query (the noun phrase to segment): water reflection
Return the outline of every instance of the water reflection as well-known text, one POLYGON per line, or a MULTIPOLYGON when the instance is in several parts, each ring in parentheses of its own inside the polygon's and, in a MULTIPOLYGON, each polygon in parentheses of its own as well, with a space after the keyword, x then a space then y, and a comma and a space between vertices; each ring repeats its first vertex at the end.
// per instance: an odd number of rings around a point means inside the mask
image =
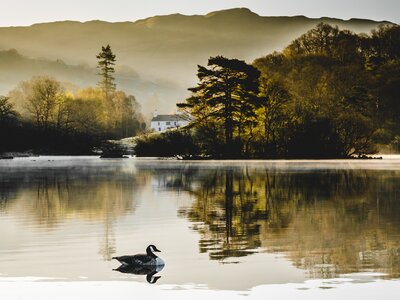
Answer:
POLYGON ((329 278, 339 274, 363 271, 377 271, 386 273, 391 277, 400 277, 400 206, 399 193, 400 187, 398 171, 336 170, 313 172, 286 172, 244 167, 210 170, 199 169, 195 174, 193 169, 186 173, 185 171, 173 178, 173 184, 163 175, 157 175, 167 188, 184 189, 190 192, 195 198, 194 204, 179 211, 180 216, 188 218, 193 224, 192 228, 200 233, 201 238, 199 244, 200 251, 208 253, 210 258, 224 262, 228 258, 244 256, 257 252, 259 247, 272 252, 285 252, 296 267, 307 270, 310 277, 329 278))
MULTIPOLYGON (((240 284, 235 278, 223 279, 244 272, 258 274, 242 280, 244 289, 280 277, 279 282, 301 280, 304 272, 311 278, 332 278, 344 273, 369 271, 386 273, 389 278, 400 278, 400 169, 380 170, 317 168, 274 168, 261 164, 237 163, 233 165, 221 164, 143 162, 130 160, 122 162, 108 162, 98 166, 74 164, 61 167, 43 168, 0 169, 0 220, 3 227, 9 228, 22 223, 18 232, 9 239, 7 234, 1 237, 0 254, 1 273, 13 273, 13 265, 25 266, 30 262, 34 271, 48 267, 40 275, 65 277, 68 270, 74 277, 92 269, 90 276, 102 279, 119 273, 110 271, 114 266, 108 261, 115 252, 127 251, 149 242, 163 243, 170 267, 163 271, 163 283, 191 282, 207 284, 212 280, 233 289, 240 284), (292 269, 279 273, 278 269, 270 271, 272 279, 264 280, 265 272, 274 262, 268 261, 270 253, 285 253, 285 262, 290 261, 292 269), (62 233, 73 245, 58 246, 57 239, 62 233), (61 257, 67 260, 58 271, 54 269, 54 265, 61 257), (40 239, 37 243, 28 243, 33 239, 40 239), (92 268, 83 268, 87 262, 92 268), (105 261, 97 262, 97 256, 105 261)), ((159 277, 156 270, 119 267, 116 271, 146 276, 147 282, 156 283, 159 277)))
POLYGON ((101 220, 104 228, 99 248, 99 252, 105 260, 110 260, 115 251, 115 239, 113 225, 117 218, 126 214, 134 212, 136 205, 133 195, 139 190, 145 178, 137 178, 128 173, 122 172, 120 168, 104 169, 95 167, 91 169, 75 166, 70 168, 52 169, 41 169, 26 173, 20 170, 9 173, 0 173, 0 210, 34 219, 28 221, 49 230, 54 229, 62 223, 71 218, 81 218, 91 220, 101 220))
POLYGON ((147 265, 149 266, 129 265, 121 265, 117 268, 112 270, 124 273, 139 275, 146 275, 146 281, 151 284, 153 284, 157 282, 161 277, 162 276, 155 276, 156 274, 162 270, 164 266, 163 265, 159 266, 153 266, 147 265))
POLYGON ((261 245, 260 236, 260 221, 264 220, 268 217, 268 213, 265 202, 258 201, 260 198, 258 192, 251 181, 246 185, 245 177, 247 174, 231 170, 217 170, 219 171, 210 172, 208 176, 203 177, 205 181, 198 184, 199 188, 190 189, 196 197, 196 201, 190 209, 184 209, 179 212, 181 216, 185 216, 195 223, 192 228, 199 231, 201 235, 201 239, 199 243, 200 251, 209 253, 211 259, 222 260, 228 257, 238 257, 247 255, 253 253, 255 249, 261 245))

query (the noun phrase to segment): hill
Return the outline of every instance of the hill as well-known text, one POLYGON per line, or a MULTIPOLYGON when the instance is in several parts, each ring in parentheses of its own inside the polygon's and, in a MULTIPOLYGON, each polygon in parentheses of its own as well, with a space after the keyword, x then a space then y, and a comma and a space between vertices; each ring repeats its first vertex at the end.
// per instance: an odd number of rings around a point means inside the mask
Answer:
MULTIPOLYGON (((5 95, 21 81, 28 80, 34 76, 45 75, 50 75, 63 82, 72 90, 89 86, 96 86, 99 78, 97 69, 86 64, 76 65, 70 65, 59 59, 55 60, 29 58, 20 54, 16 49, 0 51, 0 95, 5 95)), ((149 107, 157 107, 161 105, 156 94, 161 94, 173 98, 178 88, 172 82, 154 81, 143 80, 134 70, 126 66, 117 66, 115 77, 118 88, 134 95, 139 99, 145 99, 149 107)), ((147 115, 151 113, 151 110, 146 110, 147 115)), ((22 109, 18 105, 17 109, 22 109)))
MULTIPOLYGON (((153 17, 133 22, 110 23, 102 21, 79 22, 67 21, 38 24, 26 27, 0 27, 0 50, 16 49, 25 57, 30 57, 32 64, 44 72, 59 68, 63 70, 69 69, 70 74, 82 74, 74 77, 79 78, 80 82, 73 82, 79 84, 85 84, 92 81, 93 74, 90 68, 94 68, 96 61, 95 57, 102 45, 110 44, 117 57, 118 66, 134 70, 139 74, 143 85, 149 90, 141 96, 136 91, 137 74, 125 76, 126 84, 119 88, 128 88, 128 92, 133 92, 144 107, 145 112, 157 108, 161 111, 174 110, 174 103, 181 101, 187 94, 186 89, 195 83, 196 64, 205 64, 209 56, 222 55, 251 61, 256 58, 276 50, 280 50, 292 40, 319 23, 324 22, 357 32, 366 32, 388 22, 355 19, 345 20, 326 18, 313 19, 302 16, 290 17, 266 17, 260 16, 244 8, 213 12, 205 15, 188 16, 177 14, 153 17), (81 67, 87 64, 91 67, 81 67), (160 82, 163 87, 159 88, 160 82), (61 60, 65 63, 63 67, 61 60)), ((25 60, 20 69, 4 68, 1 72, 9 75, 2 83, 0 93, 3 93, 24 76, 23 66, 32 65, 25 60)), ((27 73, 36 69, 32 66, 27 73)))

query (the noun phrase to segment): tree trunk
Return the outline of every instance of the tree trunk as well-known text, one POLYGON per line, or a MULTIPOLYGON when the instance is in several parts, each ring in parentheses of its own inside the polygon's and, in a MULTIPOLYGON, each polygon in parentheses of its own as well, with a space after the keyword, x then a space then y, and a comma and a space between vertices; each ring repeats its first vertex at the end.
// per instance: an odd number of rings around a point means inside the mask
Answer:
POLYGON ((231 157, 233 152, 232 150, 233 142, 233 125, 232 106, 232 102, 230 90, 228 89, 227 94, 226 92, 225 109, 225 145, 225 154, 227 157, 231 157))

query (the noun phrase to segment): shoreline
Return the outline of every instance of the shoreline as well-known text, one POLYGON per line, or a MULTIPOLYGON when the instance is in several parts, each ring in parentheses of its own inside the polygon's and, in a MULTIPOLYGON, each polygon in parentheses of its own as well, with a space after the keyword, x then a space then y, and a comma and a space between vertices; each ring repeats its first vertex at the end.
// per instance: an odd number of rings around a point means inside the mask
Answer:
POLYGON ((51 153, 41 154, 36 154, 20 152, 7 152, 3 153, 0 153, 0 160, 8 160, 16 158, 27 158, 50 157, 98 157, 104 159, 124 159, 128 158, 145 159, 171 160, 186 161, 307 161, 311 160, 316 161, 324 161, 351 160, 381 160, 387 158, 387 157, 398 156, 400 157, 400 154, 392 153, 394 154, 378 154, 374 155, 357 157, 358 156, 348 157, 326 158, 294 158, 261 158, 225 158, 203 157, 187 157, 179 155, 162 157, 164 156, 138 156, 134 155, 124 154, 120 156, 107 155, 103 155, 95 153, 89 154, 55 154, 51 153))

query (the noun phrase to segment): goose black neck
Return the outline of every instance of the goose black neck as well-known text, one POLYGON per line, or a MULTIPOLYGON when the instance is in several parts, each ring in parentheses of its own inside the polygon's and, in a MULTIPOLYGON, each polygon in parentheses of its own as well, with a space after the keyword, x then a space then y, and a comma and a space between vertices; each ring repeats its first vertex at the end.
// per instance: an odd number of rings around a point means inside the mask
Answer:
POLYGON ((147 247, 146 252, 148 253, 146 254, 154 258, 157 258, 157 256, 152 252, 150 247, 147 247))

